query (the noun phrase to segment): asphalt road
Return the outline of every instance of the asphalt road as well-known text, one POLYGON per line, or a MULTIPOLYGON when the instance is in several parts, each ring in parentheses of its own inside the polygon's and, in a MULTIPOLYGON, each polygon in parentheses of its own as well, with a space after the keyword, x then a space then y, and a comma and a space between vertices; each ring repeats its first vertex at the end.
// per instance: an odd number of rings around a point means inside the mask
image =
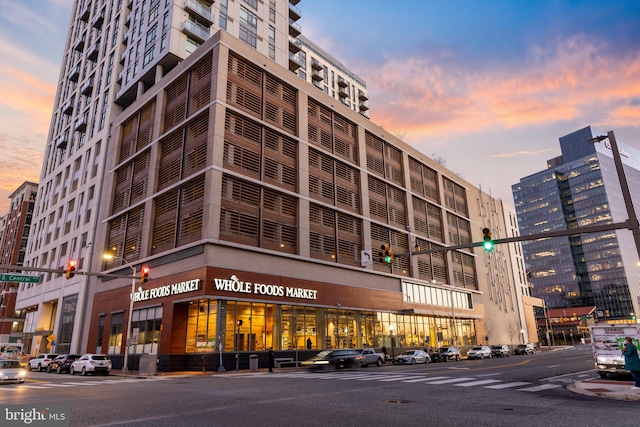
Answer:
POLYGON ((311 373, 301 369, 278 370, 272 374, 267 372, 215 373, 183 376, 169 375, 145 379, 121 377, 80 377, 32 372, 26 385, 0 385, 0 403, 5 404, 69 404, 70 426, 377 426, 519 426, 637 426, 640 412, 637 402, 617 401, 575 394, 566 389, 566 385, 579 379, 596 378, 590 347, 574 347, 569 349, 505 358, 418 365, 371 367, 332 373, 311 373))

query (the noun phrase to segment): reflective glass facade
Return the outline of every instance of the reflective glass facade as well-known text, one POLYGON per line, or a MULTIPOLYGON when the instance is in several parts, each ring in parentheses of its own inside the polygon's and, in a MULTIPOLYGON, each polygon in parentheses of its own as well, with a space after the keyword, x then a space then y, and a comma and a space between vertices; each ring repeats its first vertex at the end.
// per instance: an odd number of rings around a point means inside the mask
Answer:
MULTIPOLYGON (((637 253, 630 231, 616 230, 523 242, 523 249, 534 289, 534 295, 545 299, 549 308, 596 305, 598 318, 628 319, 637 312, 638 282, 637 253)), ((559 139, 563 158, 549 161, 549 169, 524 178, 512 187, 521 235, 623 222, 628 217, 610 148, 608 142, 593 144, 588 141, 595 136, 605 134, 588 127, 559 139)), ((640 153, 619 143, 629 188, 638 188, 640 173, 638 165, 640 153)))

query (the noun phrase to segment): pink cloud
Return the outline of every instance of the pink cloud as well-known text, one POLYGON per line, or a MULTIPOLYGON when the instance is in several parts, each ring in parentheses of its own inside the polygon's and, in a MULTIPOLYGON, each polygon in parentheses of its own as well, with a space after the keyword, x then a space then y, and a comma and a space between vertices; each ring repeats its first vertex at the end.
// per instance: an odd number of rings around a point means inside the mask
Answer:
POLYGON ((586 116, 595 104, 600 106, 600 118, 610 116, 618 126, 636 125, 640 116, 640 108, 628 106, 628 99, 640 97, 640 51, 631 52, 625 56, 613 58, 610 50, 594 43, 584 36, 578 36, 559 43, 552 49, 532 48, 525 63, 509 67, 466 71, 451 65, 438 65, 426 58, 411 58, 405 61, 392 60, 376 69, 376 73, 366 76, 372 95, 372 120, 391 130, 396 129, 411 136, 439 137, 452 133, 473 133, 491 129, 506 129, 529 125, 548 125, 554 122, 572 120, 583 117, 585 123, 595 122, 596 118, 586 116))

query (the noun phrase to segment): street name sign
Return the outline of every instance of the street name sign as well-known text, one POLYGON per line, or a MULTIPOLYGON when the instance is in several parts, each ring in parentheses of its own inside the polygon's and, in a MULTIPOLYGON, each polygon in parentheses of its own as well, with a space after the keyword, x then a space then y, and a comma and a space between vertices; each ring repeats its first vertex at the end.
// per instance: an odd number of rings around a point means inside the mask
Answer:
POLYGON ((18 282, 39 283, 40 281, 40 276, 19 275, 13 274, 0 274, 0 281, 9 282, 18 282))

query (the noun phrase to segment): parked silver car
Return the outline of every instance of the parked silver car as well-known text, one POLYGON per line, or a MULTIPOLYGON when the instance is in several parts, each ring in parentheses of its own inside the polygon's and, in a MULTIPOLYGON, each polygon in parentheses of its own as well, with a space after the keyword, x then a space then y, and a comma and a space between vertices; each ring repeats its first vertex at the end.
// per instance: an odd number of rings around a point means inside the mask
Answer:
POLYGON ((505 357, 503 356, 509 357, 510 355, 510 351, 508 346, 506 345, 498 344, 500 345, 493 345, 491 346, 491 350, 493 354, 494 357, 505 357))
POLYGON ((407 350, 405 353, 400 355, 395 358, 395 363, 400 364, 408 364, 427 363, 431 362, 429 354, 422 350, 407 350))
POLYGON ((532 344, 530 343, 525 343, 527 344, 523 344, 517 345, 515 349, 514 348, 514 353, 515 355, 519 355, 534 354, 534 348, 532 344))
POLYGON ((491 349, 487 346, 473 346, 467 353, 467 358, 470 359, 477 359, 492 358, 493 356, 491 349))

